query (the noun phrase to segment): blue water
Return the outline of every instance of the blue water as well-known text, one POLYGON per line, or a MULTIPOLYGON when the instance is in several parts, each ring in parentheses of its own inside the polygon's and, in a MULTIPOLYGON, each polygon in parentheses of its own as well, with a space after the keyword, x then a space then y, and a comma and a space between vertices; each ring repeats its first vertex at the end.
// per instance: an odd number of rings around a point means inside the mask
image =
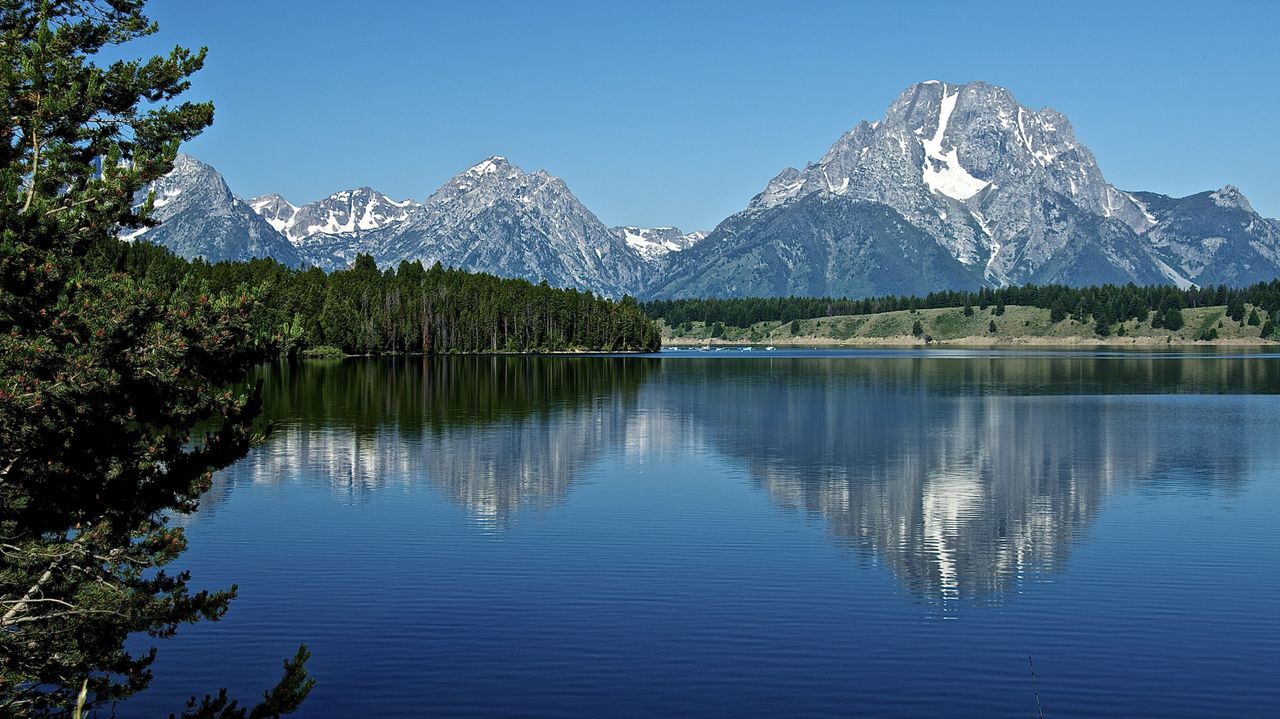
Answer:
POLYGON ((305 641, 318 685, 298 716, 1036 716, 1036 687, 1046 716, 1272 716, 1280 697, 1280 356, 1244 352, 753 351, 665 352, 658 356, 356 360, 280 365, 263 372, 272 438, 218 478, 201 511, 185 519, 192 547, 182 559, 198 586, 240 585, 240 596, 222 622, 186 627, 161 647, 152 688, 119 708, 120 717, 151 717, 180 709, 186 696, 223 687, 248 700, 277 679, 281 660, 305 641))

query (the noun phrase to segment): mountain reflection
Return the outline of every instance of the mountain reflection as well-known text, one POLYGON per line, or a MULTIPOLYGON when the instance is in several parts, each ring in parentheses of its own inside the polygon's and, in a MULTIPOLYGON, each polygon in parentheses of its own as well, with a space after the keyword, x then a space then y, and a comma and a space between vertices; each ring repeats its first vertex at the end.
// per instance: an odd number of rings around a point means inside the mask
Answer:
MULTIPOLYGON (((974 358, 941 357, 690 359, 551 357, 434 358, 281 364, 263 372, 269 417, 277 429, 270 443, 231 470, 232 481, 276 482, 295 477, 323 478, 333 492, 353 498, 415 484, 430 484, 484 526, 504 528, 520 510, 548 508, 564 501, 573 480, 604 453, 615 452, 629 464, 709 452, 738 462, 776 505, 821 519, 832 535, 866 561, 886 564, 912 594, 938 602, 962 598, 992 601, 1063 565, 1077 535, 1086 530, 1108 494, 1123 485, 1154 486, 1176 473, 1179 490, 1230 491, 1248 470, 1235 438, 1218 436, 1202 427, 1250 427, 1250 404, 1203 395, 1280 392, 1280 363, 1269 360, 1081 356, 974 358), (1211 422, 1201 421, 1205 412, 1227 413, 1211 422)), ((223 484, 205 501, 216 505, 223 484)))
POLYGON ((1119 485, 1178 472, 1191 484, 1229 492, 1244 471, 1236 438, 1223 438, 1202 430, 1205 425, 1247 427, 1238 404, 1170 395, 1182 391, 1214 392, 1248 382, 1256 390, 1277 390, 1276 368, 1255 375, 1240 362, 1066 359, 1008 360, 916 359, 725 361, 673 365, 663 375, 666 400, 699 417, 708 440, 720 453, 743 460, 751 477, 782 507, 821 517, 834 535, 872 561, 884 561, 911 592, 931 599, 982 598, 994 601, 1020 581, 1062 565, 1075 537, 1097 513, 1105 496, 1119 485), (1203 422, 1205 409, 1231 414, 1220 422, 1203 422), (1063 391, 1063 382, 1083 395, 1046 394, 1063 391))

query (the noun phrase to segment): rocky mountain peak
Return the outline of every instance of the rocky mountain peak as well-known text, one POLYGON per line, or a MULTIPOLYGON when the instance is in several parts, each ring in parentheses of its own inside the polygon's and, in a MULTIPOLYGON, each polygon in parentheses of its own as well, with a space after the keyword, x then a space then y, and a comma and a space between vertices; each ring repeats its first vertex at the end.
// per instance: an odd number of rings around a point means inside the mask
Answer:
POLYGON ((490 156, 465 171, 461 174, 468 175, 480 175, 497 174, 512 166, 504 156, 490 156))
POLYGON ((1040 229, 1053 224, 1051 216, 1079 211, 1114 219, 1139 232, 1151 224, 1134 200, 1106 183, 1091 153, 1075 137, 1070 122, 1051 107, 1036 111, 1021 105, 1009 90, 980 82, 955 84, 934 80, 911 85, 891 103, 880 121, 862 121, 842 135, 819 161, 802 171, 784 170, 748 205, 747 212, 758 212, 820 192, 887 204, 930 234, 962 264, 982 268, 983 275, 996 284, 1027 281, 1028 274, 1014 265, 1039 266, 1066 241, 1060 237, 1046 237, 1040 229))
POLYGON ((286 200, 283 196, 274 193, 251 198, 247 203, 278 232, 283 232, 297 212, 299 208, 286 200))
POLYGON ((500 203, 510 203, 517 208, 559 203, 577 206, 580 212, 589 213, 572 194, 562 180, 543 171, 527 172, 500 156, 493 156, 482 161, 451 178, 426 200, 425 205, 429 213, 455 213, 462 210, 475 211, 500 203))
POLYGON ((1254 212, 1253 208, 1245 196, 1241 193, 1239 189, 1232 185, 1226 185, 1220 189, 1210 193, 1210 197, 1215 204, 1220 207, 1232 209, 1239 209, 1248 212, 1254 212))
POLYGON ((136 199, 140 205, 148 193, 155 193, 152 217, 160 225, 130 232, 124 237, 131 240, 140 238, 169 247, 178 255, 188 258, 200 257, 210 261, 239 260, 255 257, 272 257, 292 267, 304 263, 295 248, 245 202, 231 192, 222 176, 212 167, 180 152, 175 159, 173 170, 144 188, 136 199))
POLYGON ((692 250, 672 257, 654 295, 844 292, 878 294, 914 287, 916 292, 973 286, 1036 283, 1170 283, 1183 286, 1226 278, 1237 284, 1252 278, 1274 276, 1280 267, 1280 241, 1275 224, 1256 215, 1235 187, 1179 199, 1149 193, 1120 191, 1106 181, 1092 153, 1077 138, 1067 117, 1050 106, 1036 110, 1021 104, 1009 90, 982 82, 956 83, 932 80, 909 86, 890 103, 880 120, 859 122, 840 136, 817 162, 782 170, 740 213, 729 218, 692 250), (944 252, 917 247, 918 239, 917 230, 944 252), (856 267, 837 269, 842 257, 859 256, 856 267), (914 252, 917 260, 904 267, 897 260, 914 252))
POLYGON ((528 173, 499 155, 484 160, 449 179, 404 221, 386 233, 379 250, 381 263, 418 259, 429 265, 439 260, 442 264, 537 281, 545 280, 554 285, 588 288, 614 295, 639 291, 647 267, 639 254, 587 209, 561 179, 540 170, 528 173))

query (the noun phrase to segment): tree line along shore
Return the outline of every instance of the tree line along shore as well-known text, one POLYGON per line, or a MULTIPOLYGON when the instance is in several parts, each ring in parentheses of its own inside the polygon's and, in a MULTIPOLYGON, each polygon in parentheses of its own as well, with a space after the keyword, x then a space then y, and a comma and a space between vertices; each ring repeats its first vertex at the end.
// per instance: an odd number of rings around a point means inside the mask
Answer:
POLYGON ((141 242, 99 247, 95 262, 155 287, 163 294, 188 295, 238 294, 255 298, 254 319, 260 330, 277 338, 280 353, 331 356, 383 354, 442 354, 655 351, 660 345, 660 331, 631 297, 615 300, 586 292, 444 268, 438 263, 427 269, 419 262, 401 262, 397 268, 380 269, 369 255, 359 255, 348 269, 326 273, 317 268, 293 269, 271 259, 212 263, 184 260, 159 247, 141 242))

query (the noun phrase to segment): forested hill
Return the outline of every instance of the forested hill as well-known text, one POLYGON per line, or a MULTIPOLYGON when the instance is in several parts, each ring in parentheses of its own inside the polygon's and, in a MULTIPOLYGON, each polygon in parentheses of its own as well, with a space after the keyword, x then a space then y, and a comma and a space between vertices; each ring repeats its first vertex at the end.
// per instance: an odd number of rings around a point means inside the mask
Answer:
POLYGON ((659 300, 644 303, 642 307, 648 316, 671 327, 697 322, 735 327, 747 327, 760 322, 785 322, 826 317, 866 315, 898 311, 950 308, 1025 306, 1050 310, 1051 321, 1058 322, 1069 316, 1079 322, 1089 321, 1097 325, 1101 334, 1127 320, 1152 318, 1159 328, 1167 317, 1172 330, 1180 328, 1182 309, 1225 305, 1229 316, 1238 321, 1242 319, 1246 304, 1263 310, 1273 318, 1280 310, 1280 279, 1243 288, 1211 287, 1181 290, 1165 285, 1142 287, 1132 285, 1077 288, 1058 285, 1029 285, 972 291, 935 292, 924 296, 891 296, 853 300, 845 298, 808 298, 804 297, 659 300))
POLYGON ((350 269, 326 273, 318 269, 293 269, 271 259, 213 263, 180 259, 161 247, 143 243, 112 242, 99 247, 91 260, 164 292, 214 295, 229 292, 248 292, 259 298, 258 323, 262 331, 281 336, 284 352, 331 346, 349 354, 595 351, 653 351, 660 347, 660 331, 631 297, 616 301, 584 292, 440 267, 425 268, 418 262, 401 262, 397 268, 381 271, 370 256, 360 255, 350 269))

